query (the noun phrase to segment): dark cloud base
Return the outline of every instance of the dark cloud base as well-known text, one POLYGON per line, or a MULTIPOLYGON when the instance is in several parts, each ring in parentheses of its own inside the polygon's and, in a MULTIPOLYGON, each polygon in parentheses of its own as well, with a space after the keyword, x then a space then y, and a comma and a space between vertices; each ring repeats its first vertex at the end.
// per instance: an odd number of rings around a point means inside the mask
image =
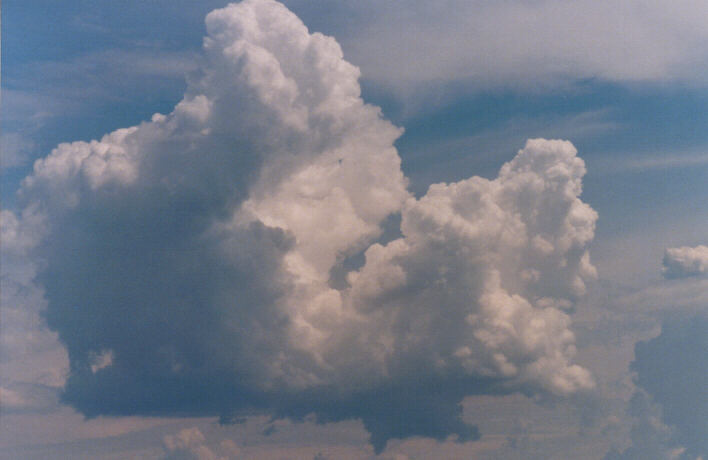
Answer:
POLYGON ((380 388, 373 391, 342 395, 337 387, 320 387, 300 393, 254 391, 228 364, 228 354, 243 356, 240 339, 248 331, 230 326, 253 318, 239 318, 239 312, 250 315, 259 310, 258 324, 264 347, 276 347, 267 340, 284 335, 273 332, 288 326, 288 318, 269 308, 287 287, 287 279, 278 284, 272 277, 283 253, 293 245, 290 237, 281 230, 253 222, 247 230, 229 238, 238 250, 236 259, 220 257, 219 247, 197 237, 205 231, 201 213, 182 202, 156 198, 152 209, 124 207, 121 214, 114 205, 111 214, 97 212, 99 207, 66 216, 56 223, 62 244, 48 243, 40 249, 48 264, 40 277, 52 306, 45 312, 50 326, 57 330, 70 355, 71 371, 61 399, 88 417, 103 415, 124 416, 219 416, 223 422, 254 413, 299 420, 314 412, 319 423, 361 418, 376 451, 381 452, 389 439, 422 436, 443 440, 452 435, 460 442, 479 439, 478 430, 462 422, 461 400, 468 395, 502 391, 494 379, 450 377, 426 381, 412 373, 408 383, 380 388), (113 350, 113 364, 96 372, 91 371, 92 354, 99 350, 113 350), (212 292, 230 292, 231 307, 215 300, 212 292))
POLYGON ((374 391, 354 393, 342 397, 336 388, 328 387, 317 388, 296 394, 255 392, 232 383, 239 379, 230 373, 194 375, 189 377, 169 378, 162 376, 137 375, 115 365, 95 374, 89 372, 73 372, 68 381, 61 399, 90 418, 101 415, 118 416, 219 416, 222 424, 239 423, 246 415, 269 414, 275 419, 289 419, 300 422, 314 413, 317 424, 356 419, 360 419, 370 434, 370 440, 377 454, 384 450, 389 439, 404 439, 415 436, 428 437, 441 441, 451 438, 459 443, 480 439, 479 429, 462 421, 462 398, 476 394, 507 394, 496 380, 462 379, 442 379, 378 388, 374 391))

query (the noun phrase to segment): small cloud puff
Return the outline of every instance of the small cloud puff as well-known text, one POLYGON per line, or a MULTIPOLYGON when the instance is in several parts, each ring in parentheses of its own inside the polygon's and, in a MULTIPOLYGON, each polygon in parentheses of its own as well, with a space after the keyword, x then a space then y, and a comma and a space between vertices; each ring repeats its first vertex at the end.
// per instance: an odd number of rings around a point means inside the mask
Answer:
POLYGON ((666 249, 663 261, 662 273, 665 278, 670 279, 682 278, 708 275, 708 246, 700 245, 695 247, 685 247, 670 248, 666 249))

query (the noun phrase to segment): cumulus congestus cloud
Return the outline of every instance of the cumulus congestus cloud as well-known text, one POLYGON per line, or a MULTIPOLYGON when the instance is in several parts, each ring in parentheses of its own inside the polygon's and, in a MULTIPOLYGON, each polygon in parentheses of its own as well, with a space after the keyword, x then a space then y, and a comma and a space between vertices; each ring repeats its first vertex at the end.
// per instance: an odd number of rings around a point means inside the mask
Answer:
POLYGON ((571 362, 575 349, 568 311, 595 273, 585 248, 593 237, 596 213, 579 199, 584 166, 569 141, 531 140, 493 181, 475 177, 457 183, 433 185, 420 200, 408 193, 394 142, 403 132, 382 118, 380 110, 361 101, 358 69, 344 60, 337 41, 309 30, 281 4, 267 0, 249 0, 209 13, 201 69, 191 77, 184 98, 169 115, 154 114, 151 121, 108 134, 99 141, 62 144, 37 163, 17 197, 41 227, 30 254, 42 268, 38 276, 48 301, 46 318, 67 349, 71 365, 63 399, 86 414, 233 414, 254 408, 292 417, 315 411, 322 421, 361 417, 379 450, 389 438, 416 435, 473 439, 477 432, 460 421, 460 399, 474 393, 523 391, 528 394, 566 395, 593 387, 591 374, 571 362), (364 252, 365 262, 337 284, 330 275, 346 258, 364 252), (393 215, 401 215, 400 238, 381 244, 382 225, 393 215))

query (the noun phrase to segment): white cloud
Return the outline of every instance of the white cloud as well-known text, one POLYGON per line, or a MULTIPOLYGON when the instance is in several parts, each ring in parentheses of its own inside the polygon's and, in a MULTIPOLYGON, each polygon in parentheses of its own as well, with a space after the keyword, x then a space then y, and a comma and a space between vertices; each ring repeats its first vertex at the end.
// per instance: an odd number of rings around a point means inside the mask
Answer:
POLYGON ((699 245, 695 247, 688 247, 686 246, 666 249, 663 261, 663 267, 662 272, 665 278, 681 278, 708 274, 708 246, 699 245))
POLYGON ((207 447, 203 446, 205 439, 201 431, 196 428, 186 428, 174 435, 168 435, 163 438, 165 449, 168 453, 168 458, 193 458, 201 460, 212 459, 216 457, 213 454, 207 447), (200 455, 199 451, 200 447, 202 451, 200 455))
MULTIPOLYGON (((275 406, 287 416, 313 392, 335 403, 338 418, 355 417, 347 398, 391 387, 411 387, 429 381, 495 384, 495 390, 562 395, 593 388, 590 372, 572 363, 575 344, 569 311, 595 273, 587 252, 598 214, 579 199, 585 167, 568 141, 531 140, 493 181, 475 177, 455 183, 433 185, 420 200, 410 196, 393 143, 402 132, 360 99, 359 70, 344 60, 336 40, 307 30, 299 19, 278 3, 267 0, 248 0, 208 14, 204 64, 172 113, 106 135, 99 141, 60 144, 48 157, 37 161, 18 194, 26 210, 8 229, 23 225, 40 235, 22 255, 42 262, 48 321, 66 346, 73 366, 64 398, 88 414, 193 411, 212 414, 252 405, 275 406), (334 289, 330 274, 363 252, 365 265, 349 272, 346 286, 334 289), (379 241, 383 222, 395 213, 401 216, 401 237, 387 243, 379 241), (200 408, 184 397, 184 384, 199 394, 200 408), (237 399, 255 393, 258 402, 237 399)), ((456 400, 442 407, 456 417, 457 389, 445 396, 456 400)), ((424 427, 407 428, 418 434, 429 434, 424 427)), ((368 427, 379 420, 360 415, 368 427)), ((454 425, 437 423, 429 416, 437 430, 454 425)), ((394 430, 385 436, 411 434, 394 430)))
MULTIPOLYGON (((381 343, 380 361, 391 360, 405 369, 411 366, 427 366, 431 372, 461 368, 473 375, 501 377, 539 384, 553 392, 566 393, 592 386, 592 380, 586 371, 567 362, 574 352, 573 335, 568 328, 571 319, 562 311, 584 292, 584 280, 595 276, 584 248, 593 236, 596 213, 577 198, 584 167, 569 142, 533 140, 512 161, 503 166, 498 179, 490 181, 477 177, 457 183, 433 185, 421 200, 409 199, 402 211, 402 238, 383 246, 375 244, 366 251, 366 266, 349 276, 351 287, 348 293, 354 308, 373 320, 356 333, 369 335, 368 343, 381 343)), ((377 363, 376 354, 367 361, 377 363)))
POLYGON ((60 346, 56 333, 49 330, 41 315, 46 306, 43 288, 35 281, 41 262, 33 260, 27 256, 46 235, 45 219, 37 210, 30 206, 24 210, 19 217, 7 210, 0 211, 0 236, 1 244, 0 285, 0 376, 1 403, 4 411, 48 411, 56 408, 56 394, 64 383, 68 365, 65 350, 60 346))
POLYGON ((113 363, 113 354, 112 350, 103 350, 102 352, 89 355, 91 363, 90 366, 92 373, 95 373, 112 365, 113 363))
POLYGON ((21 408, 26 406, 27 402, 23 396, 17 392, 6 388, 0 387, 0 405, 7 409, 21 408))
POLYGON ((216 449, 219 453, 215 453, 213 449, 206 445, 206 438, 197 427, 181 429, 177 434, 171 435, 166 435, 163 439, 163 444, 166 455, 165 459, 172 460, 226 460, 238 458, 240 451, 239 447, 231 440, 223 440, 216 449))
POLYGON ((700 168, 708 165, 708 154, 705 153, 705 147, 698 153, 692 151, 675 154, 670 153, 658 154, 639 159, 629 159, 619 163, 616 158, 612 158, 612 164, 608 161, 607 168, 608 172, 637 172, 641 173, 647 171, 659 169, 668 170, 678 168, 700 168))

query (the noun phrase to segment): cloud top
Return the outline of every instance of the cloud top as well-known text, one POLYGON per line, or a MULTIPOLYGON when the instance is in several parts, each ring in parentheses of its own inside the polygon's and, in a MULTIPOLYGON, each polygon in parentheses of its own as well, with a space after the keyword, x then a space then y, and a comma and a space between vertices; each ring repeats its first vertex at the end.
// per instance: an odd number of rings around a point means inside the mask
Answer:
POLYGON ((71 366, 63 398, 86 414, 232 414, 250 408, 290 416, 315 411, 323 420, 361 417, 380 451, 388 438, 417 434, 443 438, 452 432, 470 440, 476 433, 459 420, 461 397, 474 392, 513 392, 562 396, 594 387, 589 371, 572 363, 575 348, 569 311, 595 273, 587 252, 598 214, 579 199, 585 167, 570 141, 533 139, 491 180, 475 177, 455 183, 433 185, 420 200, 410 196, 393 141, 402 133, 360 98, 359 70, 344 60, 336 40, 308 30, 294 14, 272 0, 247 0, 208 14, 202 67, 190 80, 185 96, 169 115, 155 114, 149 122, 113 132, 96 141, 61 144, 37 164, 18 194, 25 210, 20 217, 8 213, 8 231, 23 225, 31 228, 26 254, 43 267, 37 278, 49 301, 45 316, 68 350, 71 366), (382 240, 383 226, 400 216, 400 236, 382 240), (415 416, 419 407, 431 407, 427 417, 415 416), (337 283, 332 273, 346 274, 337 283))

